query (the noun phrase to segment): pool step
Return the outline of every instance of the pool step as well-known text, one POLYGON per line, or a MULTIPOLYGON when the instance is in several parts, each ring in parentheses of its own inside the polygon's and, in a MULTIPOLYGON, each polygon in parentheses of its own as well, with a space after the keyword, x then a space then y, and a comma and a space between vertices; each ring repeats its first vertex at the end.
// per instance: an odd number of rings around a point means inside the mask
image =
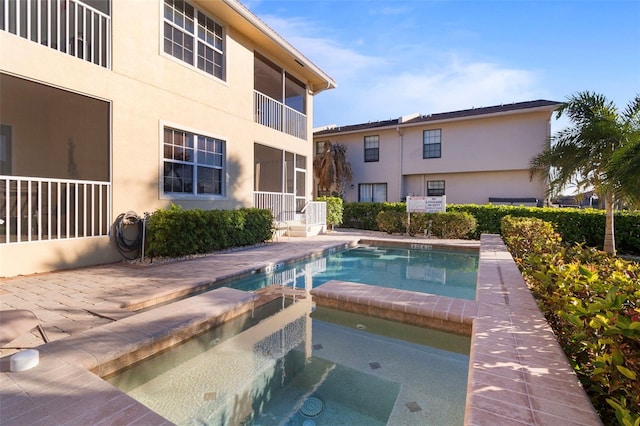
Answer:
POLYGON ((474 301, 430 294, 376 286, 344 281, 332 280, 312 290, 311 293, 317 305, 388 319, 414 325, 438 329, 449 332, 471 336, 473 321, 478 312, 478 304, 474 301))

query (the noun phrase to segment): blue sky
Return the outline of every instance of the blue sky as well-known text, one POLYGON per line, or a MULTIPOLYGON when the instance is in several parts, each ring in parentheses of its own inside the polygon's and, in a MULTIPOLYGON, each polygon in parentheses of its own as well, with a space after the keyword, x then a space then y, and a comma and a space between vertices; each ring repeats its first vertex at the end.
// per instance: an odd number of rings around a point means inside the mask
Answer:
MULTIPOLYGON (((603 94, 622 110, 640 90, 640 0, 572 0, 504 1, 496 0, 472 1, 442 0, 244 0, 244 4, 337 82, 338 88, 318 94, 314 99, 314 127, 332 124, 343 125, 390 119, 417 112, 426 114, 539 99, 563 101, 571 94, 587 90, 603 94)), ((552 131, 564 127, 566 122, 553 120, 552 131)))

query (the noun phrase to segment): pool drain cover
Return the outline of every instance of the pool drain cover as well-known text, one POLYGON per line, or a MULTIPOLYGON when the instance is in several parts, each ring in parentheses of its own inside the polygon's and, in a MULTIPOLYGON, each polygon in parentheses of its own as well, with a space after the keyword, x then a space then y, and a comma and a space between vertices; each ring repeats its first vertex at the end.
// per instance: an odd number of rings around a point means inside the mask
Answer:
POLYGON ((324 403, 319 397, 311 396, 305 400, 302 406, 299 411, 304 416, 310 418, 318 417, 323 411, 324 407, 324 403))

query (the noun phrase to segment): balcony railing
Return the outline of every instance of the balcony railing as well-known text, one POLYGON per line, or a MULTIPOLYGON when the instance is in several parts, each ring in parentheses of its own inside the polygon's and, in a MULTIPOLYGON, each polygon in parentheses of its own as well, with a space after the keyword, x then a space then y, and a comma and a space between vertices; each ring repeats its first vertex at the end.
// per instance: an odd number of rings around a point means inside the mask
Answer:
POLYGON ((0 176, 0 243, 16 243, 36 241, 93 237, 106 236, 110 234, 111 222, 111 201, 110 194, 111 186, 109 182, 76 180, 48 179, 9 176, 0 176))
POLYGON ((254 191, 254 202, 253 206, 256 208, 271 210, 275 220, 283 222, 292 221, 296 219, 295 196, 294 194, 270 192, 258 191, 254 191))
POLYGON ((0 29, 75 57, 107 68, 111 67, 111 20, 110 16, 78 0, 0 0, 0 29))
POLYGON ((302 210, 301 212, 305 214, 305 218, 304 220, 306 225, 321 225, 325 226, 327 218, 326 206, 326 202, 308 202, 302 210))
POLYGON ((307 116, 260 92, 254 90, 254 104, 255 122, 302 139, 307 139, 307 116))

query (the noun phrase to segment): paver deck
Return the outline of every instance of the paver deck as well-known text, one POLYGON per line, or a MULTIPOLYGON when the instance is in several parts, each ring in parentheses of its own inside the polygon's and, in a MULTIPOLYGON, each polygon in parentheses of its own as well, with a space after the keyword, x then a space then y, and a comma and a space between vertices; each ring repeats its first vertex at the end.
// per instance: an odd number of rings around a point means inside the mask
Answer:
MULTIPOLYGON (((30 309, 38 315, 53 342, 42 346, 37 333, 15 341, 12 345, 39 346, 41 363, 31 370, 15 373, 8 372, 9 355, 16 350, 2 350, 0 364, 0 423, 4 425, 41 424, 169 424, 166 420, 142 406, 89 371, 101 374, 126 363, 127 354, 143 351, 147 345, 140 342, 178 334, 166 330, 200 329, 230 311, 246 308, 253 301, 244 294, 220 288, 220 310, 203 316, 197 310, 180 309, 181 304, 191 306, 192 300, 174 303, 142 313, 134 313, 131 309, 166 300, 190 290, 218 283, 231 276, 267 268, 282 262, 318 254, 330 248, 348 245, 364 239, 377 238, 403 243, 433 245, 434 240, 361 232, 336 232, 312 238, 292 238, 245 250, 222 253, 190 260, 150 266, 138 266, 124 263, 45 274, 4 279, 0 281, 0 309, 30 309)), ((331 283, 319 297, 341 299, 354 305, 377 306, 378 312, 401 316, 411 315, 459 324, 467 330, 471 324, 472 345, 465 425, 514 424, 554 425, 559 424, 597 425, 601 423, 537 307, 508 252, 497 236, 483 236, 477 300, 472 303, 398 293, 390 300, 388 294, 363 296, 366 290, 347 283, 331 283), (337 285, 343 284, 343 293, 337 285)), ((210 309, 216 292, 197 297, 210 309)), ((451 241, 463 247, 477 247, 479 242, 451 241)))

